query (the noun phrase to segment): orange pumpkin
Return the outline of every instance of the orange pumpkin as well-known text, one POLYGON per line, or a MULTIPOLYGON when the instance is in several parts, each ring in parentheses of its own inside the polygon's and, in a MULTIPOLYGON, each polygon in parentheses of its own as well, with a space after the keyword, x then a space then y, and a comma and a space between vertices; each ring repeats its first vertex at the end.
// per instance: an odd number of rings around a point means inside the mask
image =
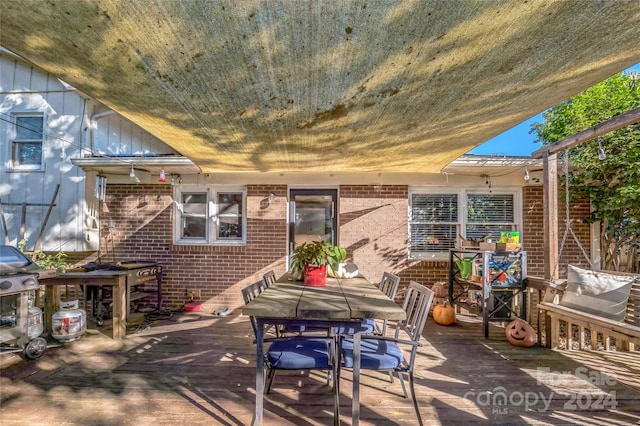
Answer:
POLYGON ((455 308, 448 303, 450 302, 446 301, 441 305, 436 306, 433 310, 433 318, 436 323, 442 325, 450 325, 455 323, 456 319, 455 308))
POLYGON ((536 341, 536 335, 535 331, 525 320, 518 318, 508 324, 505 331, 507 340, 513 345, 523 347, 532 347, 536 341))

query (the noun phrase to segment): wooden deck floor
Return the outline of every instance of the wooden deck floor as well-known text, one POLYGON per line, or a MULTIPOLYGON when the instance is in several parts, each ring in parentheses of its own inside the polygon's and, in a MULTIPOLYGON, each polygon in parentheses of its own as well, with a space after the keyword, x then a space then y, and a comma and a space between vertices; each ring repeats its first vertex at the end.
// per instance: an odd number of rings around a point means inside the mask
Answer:
MULTIPOLYGON (((43 357, 36 361, 26 362, 11 354, 3 354, 0 382, 1 411, 0 422, 3 426, 20 425, 250 425, 253 417, 255 378, 253 335, 247 318, 237 314, 226 317, 189 313, 154 322, 150 329, 129 335, 122 343, 115 342, 95 332, 63 346, 49 348, 43 357)), ((490 339, 482 339, 481 326, 473 317, 459 317, 458 324, 447 328, 428 322, 415 376, 421 411, 426 425, 478 424, 640 424, 640 353, 559 352, 539 347, 524 349, 508 345, 501 328, 491 326, 490 339)), ((273 392, 265 398, 265 425, 332 425, 332 398, 322 373, 296 374, 277 376, 273 392)), ((417 423, 411 402, 402 398, 400 382, 389 383, 387 375, 364 372, 362 380, 361 412, 363 425, 412 425, 417 423)), ((351 374, 343 370, 341 385, 341 425, 351 425, 351 374)))

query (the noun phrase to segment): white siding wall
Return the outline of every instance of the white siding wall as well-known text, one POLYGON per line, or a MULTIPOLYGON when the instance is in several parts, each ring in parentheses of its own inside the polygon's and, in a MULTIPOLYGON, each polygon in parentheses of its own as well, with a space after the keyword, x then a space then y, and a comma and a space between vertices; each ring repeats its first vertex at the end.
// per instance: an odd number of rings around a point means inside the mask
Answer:
MULTIPOLYGON (((85 99, 56 79, 3 52, 0 57, 0 149, 2 172, 0 176, 0 196, 10 244, 16 245, 21 237, 21 228, 24 224, 24 236, 28 241, 27 249, 32 249, 37 241, 56 187, 60 183, 60 188, 55 205, 48 220, 41 248, 45 250, 58 250, 71 251, 92 249, 91 245, 85 244, 82 225, 83 217, 75 213, 84 210, 84 172, 71 164, 70 157, 78 156, 85 137, 82 122, 83 111, 86 107, 85 99), (45 131, 43 150, 44 171, 10 171, 10 142, 13 129, 11 114, 17 112, 40 112, 44 113, 45 131)), ((5 242, 5 227, 0 226, 0 241, 5 242)))
POLYGON ((97 127, 94 139, 93 152, 97 154, 111 156, 135 156, 171 154, 177 154, 177 152, 147 132, 132 124, 132 123, 116 114, 103 117, 96 122, 97 127))
POLYGON ((25 237, 28 241, 27 249, 32 250, 38 238, 56 187, 60 185, 56 203, 47 222, 41 249, 45 251, 62 250, 66 252, 98 250, 99 245, 98 204, 93 194, 95 175, 85 176, 84 171, 71 163, 71 158, 83 157, 87 153, 115 156, 166 154, 175 152, 157 139, 116 114, 103 117, 96 121, 96 128, 92 136, 90 117, 97 112, 108 111, 58 80, 7 52, 0 50, 0 199, 8 233, 0 221, 0 244, 4 244, 6 234, 11 245, 17 245, 21 238, 21 228, 24 222, 25 237), (10 140, 12 129, 11 114, 16 112, 43 112, 46 125, 44 148, 45 166, 43 171, 10 171, 10 140), (26 203, 26 214, 23 215, 23 203, 26 203))

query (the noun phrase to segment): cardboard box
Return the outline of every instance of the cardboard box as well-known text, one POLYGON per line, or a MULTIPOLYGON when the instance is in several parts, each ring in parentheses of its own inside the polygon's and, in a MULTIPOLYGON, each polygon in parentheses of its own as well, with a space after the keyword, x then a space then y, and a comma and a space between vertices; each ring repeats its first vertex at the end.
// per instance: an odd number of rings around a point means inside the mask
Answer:
POLYGON ((507 243, 493 243, 481 242, 479 245, 480 250, 487 251, 491 251, 502 252, 506 251, 507 247, 507 243))
POLYGON ((521 246, 520 247, 520 243, 506 243, 506 251, 515 251, 520 250, 521 246))

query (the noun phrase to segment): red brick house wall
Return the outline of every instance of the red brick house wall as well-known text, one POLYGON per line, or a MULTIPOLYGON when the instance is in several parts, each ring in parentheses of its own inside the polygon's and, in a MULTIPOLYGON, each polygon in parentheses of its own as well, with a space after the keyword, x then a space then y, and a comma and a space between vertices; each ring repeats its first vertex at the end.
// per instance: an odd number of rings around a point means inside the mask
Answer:
MULTIPOLYGON (((173 221, 172 187, 165 185, 146 185, 110 184, 107 188, 107 196, 101 216, 102 227, 100 259, 105 262, 139 259, 155 260, 162 266, 165 273, 163 284, 163 299, 166 307, 178 308, 188 300, 188 291, 197 289, 202 292, 203 311, 210 311, 225 306, 235 309, 243 305, 240 289, 250 283, 260 280, 265 272, 273 268, 278 276, 285 271, 288 239, 287 220, 287 185, 248 185, 247 190, 247 244, 241 247, 209 246, 185 246, 172 244, 173 221), (116 226, 112 229, 107 228, 110 218, 116 226), (275 200, 269 201, 268 193, 276 194, 275 200)), ((413 261, 408 259, 408 185, 341 185, 339 192, 339 243, 347 249, 348 255, 359 267, 361 272, 374 282, 380 279, 385 270, 401 275, 401 288, 413 280, 430 285, 447 280, 449 262, 445 260, 413 261)), ((523 191, 523 243, 529 257, 528 272, 532 275, 543 275, 542 187, 526 186, 523 191)), ((572 205, 573 230, 586 243, 589 237, 589 225, 582 222, 581 218, 588 214, 588 203, 572 205)), ((561 261, 585 265, 581 252, 573 241, 568 240, 561 261)), ((564 223, 564 212, 559 212, 560 224, 564 223)))
MULTIPOLYGON (((544 231, 543 190, 541 186, 528 186, 523 188, 523 247, 527 251, 528 267, 528 275, 544 277, 544 231)), ((566 265, 570 264, 586 268, 591 268, 576 240, 569 233, 565 241, 564 247, 561 247, 562 241, 566 228, 566 219, 565 204, 562 193, 560 195, 558 216, 560 261, 558 267, 560 277, 566 277, 566 265)), ((590 208, 589 203, 585 201, 570 203, 569 214, 572 229, 586 253, 590 256, 590 225, 586 220, 589 216, 590 208)))
POLYGON ((102 216, 103 225, 113 218, 115 229, 103 228, 101 259, 106 262, 139 259, 155 260, 164 268, 163 299, 168 306, 179 307, 187 300, 188 290, 201 290, 203 309, 212 310, 225 306, 234 308, 242 305, 240 289, 250 283, 260 280, 267 270, 274 269, 277 275, 284 273, 287 243, 286 204, 286 186, 254 185, 248 187, 247 202, 247 246, 185 246, 172 244, 173 212, 171 187, 162 185, 109 185, 102 216), (277 197, 272 203, 267 200, 269 192, 275 193, 277 197))

